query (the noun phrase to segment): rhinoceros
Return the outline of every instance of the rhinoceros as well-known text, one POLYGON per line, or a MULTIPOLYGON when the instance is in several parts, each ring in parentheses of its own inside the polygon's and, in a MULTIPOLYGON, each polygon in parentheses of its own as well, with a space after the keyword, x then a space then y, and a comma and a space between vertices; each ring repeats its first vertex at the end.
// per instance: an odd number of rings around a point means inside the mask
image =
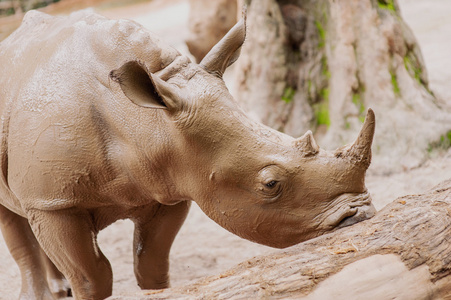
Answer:
POLYGON ((4 238, 22 273, 21 298, 57 298, 71 289, 76 299, 102 299, 112 294, 112 271, 108 261, 99 248, 96 239, 98 232, 118 219, 130 219, 135 223, 134 244, 134 265, 137 282, 142 289, 156 289, 169 287, 168 258, 172 242, 186 218, 191 201, 195 201, 209 217, 231 232, 243 238, 269 246, 283 248, 371 217, 376 213, 363 180, 371 159, 371 146, 375 128, 374 112, 369 109, 361 132, 353 144, 331 151, 320 149, 309 131, 300 138, 294 138, 265 126, 249 118, 229 93, 222 78, 225 69, 237 59, 245 37, 245 24, 240 20, 199 64, 195 64, 135 22, 123 20, 111 20, 91 12, 79 12, 66 17, 54 17, 35 11, 27 13, 20 28, 0 44, 0 111, 1 115, 0 174, 0 222, 4 238))

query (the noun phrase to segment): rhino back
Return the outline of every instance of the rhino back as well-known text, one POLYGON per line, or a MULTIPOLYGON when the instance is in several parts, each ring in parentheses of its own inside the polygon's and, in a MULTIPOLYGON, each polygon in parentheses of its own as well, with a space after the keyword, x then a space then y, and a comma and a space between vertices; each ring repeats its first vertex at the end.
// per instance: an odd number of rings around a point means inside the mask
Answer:
MULTIPOLYGON (((68 17, 52 17, 39 12, 28 12, 20 28, 0 44, 0 64, 5 71, 0 78, 0 90, 1 136, 1 168, 3 172, 0 189, 2 193, 10 194, 10 189, 22 200, 21 204, 11 195, 10 199, 3 200, 6 206, 17 211, 21 207, 31 206, 63 208, 74 205, 73 201, 79 193, 86 193, 90 186, 94 189, 116 180, 127 182, 110 163, 126 148, 128 152, 141 151, 130 139, 140 140, 140 135, 151 136, 162 136, 164 117, 161 112, 139 109, 110 84, 109 72, 130 60, 141 60, 152 73, 167 67, 180 54, 174 49, 166 45, 158 38, 134 22, 122 20, 116 21, 85 11, 75 13, 68 17), (34 201, 31 205, 22 201, 34 201)), ((99 202, 106 201, 98 194, 99 202)))

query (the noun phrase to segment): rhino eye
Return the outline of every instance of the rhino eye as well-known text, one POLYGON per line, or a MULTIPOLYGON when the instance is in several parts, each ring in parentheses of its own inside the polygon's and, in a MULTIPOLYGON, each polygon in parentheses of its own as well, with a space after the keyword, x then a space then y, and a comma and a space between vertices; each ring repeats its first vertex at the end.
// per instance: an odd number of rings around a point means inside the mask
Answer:
POLYGON ((272 180, 264 185, 267 186, 265 187, 271 188, 275 187, 277 183, 277 181, 273 180, 272 180))
POLYGON ((277 200, 282 193, 285 185, 284 182, 286 181, 285 170, 278 166, 274 165, 268 165, 261 170, 258 175, 256 184, 255 188, 261 198, 266 203, 277 200))

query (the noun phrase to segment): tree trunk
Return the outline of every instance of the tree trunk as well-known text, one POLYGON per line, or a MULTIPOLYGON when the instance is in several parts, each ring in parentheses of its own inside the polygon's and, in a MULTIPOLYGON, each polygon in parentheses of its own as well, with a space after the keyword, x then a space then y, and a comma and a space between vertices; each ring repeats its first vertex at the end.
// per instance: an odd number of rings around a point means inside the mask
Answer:
POLYGON ((263 299, 269 298, 298 299, 410 299, 451 299, 451 179, 424 194, 400 197, 380 211, 376 216, 371 219, 286 249, 277 251, 270 255, 257 257, 244 262, 229 270, 216 276, 209 277, 187 286, 155 291, 144 291, 125 297, 112 297, 111 299, 263 299))
POLYGON ((373 168, 381 173, 401 170, 418 166, 434 147, 449 147, 451 135, 451 114, 445 110, 445 103, 438 101, 428 87, 428 80, 420 49, 411 31, 401 18, 397 0, 259 0, 250 2, 248 10, 248 33, 236 71, 235 95, 255 118, 272 127, 297 137, 311 128, 324 148, 334 148, 350 142, 355 138, 368 107, 374 108, 378 121, 373 151, 376 157, 373 168))

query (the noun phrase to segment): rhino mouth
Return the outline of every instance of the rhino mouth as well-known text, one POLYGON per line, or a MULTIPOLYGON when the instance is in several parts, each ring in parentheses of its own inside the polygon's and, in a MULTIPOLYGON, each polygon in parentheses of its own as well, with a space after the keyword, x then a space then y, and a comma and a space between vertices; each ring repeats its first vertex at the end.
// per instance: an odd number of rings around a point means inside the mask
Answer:
POLYGON ((371 195, 366 191, 362 193, 345 193, 340 195, 333 199, 329 205, 329 210, 327 210, 323 213, 316 216, 314 219, 322 230, 330 231, 352 225, 370 218, 376 214, 376 210, 371 202, 371 195))
POLYGON ((376 214, 376 210, 371 202, 371 198, 368 192, 366 192, 358 195, 356 201, 351 201, 349 205, 349 209, 342 215, 338 221, 337 228, 341 228, 349 226, 368 219, 372 217, 376 214))
POLYGON ((337 227, 340 228, 346 227, 357 223, 368 219, 374 216, 376 212, 375 208, 371 203, 370 205, 366 205, 358 208, 356 212, 353 215, 349 216, 344 216, 344 218, 339 222, 337 227))

